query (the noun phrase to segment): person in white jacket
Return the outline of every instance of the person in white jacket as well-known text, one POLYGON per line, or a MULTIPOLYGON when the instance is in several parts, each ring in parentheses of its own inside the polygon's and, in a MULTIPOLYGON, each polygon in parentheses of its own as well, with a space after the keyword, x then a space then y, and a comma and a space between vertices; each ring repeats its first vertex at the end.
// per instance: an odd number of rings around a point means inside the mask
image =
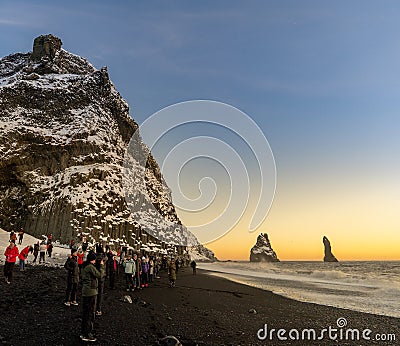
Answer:
POLYGON ((134 278, 136 270, 136 268, 135 261, 133 260, 131 255, 128 255, 126 259, 125 259, 123 263, 125 274, 126 283, 127 287, 127 291, 134 291, 134 278))
POLYGON ((40 254, 39 261, 39 265, 43 259, 43 263, 45 263, 45 255, 47 250, 47 246, 45 241, 44 241, 40 244, 39 248, 40 254))

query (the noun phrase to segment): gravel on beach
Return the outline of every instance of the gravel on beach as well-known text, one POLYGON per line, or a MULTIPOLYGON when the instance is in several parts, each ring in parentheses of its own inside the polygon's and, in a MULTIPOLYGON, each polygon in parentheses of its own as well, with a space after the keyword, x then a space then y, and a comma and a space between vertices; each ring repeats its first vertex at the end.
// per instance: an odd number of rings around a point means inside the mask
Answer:
MULTIPOLYGON (((370 338, 376 338, 376 334, 393 334, 400 340, 400 320, 396 318, 368 314, 342 309, 300 302, 282 297, 270 292, 232 282, 199 269, 194 277, 190 268, 181 268, 178 273, 176 287, 169 289, 167 274, 162 271, 160 279, 155 279, 148 289, 126 293, 123 274, 119 276, 117 289, 111 291, 106 283, 104 298, 103 315, 95 319, 95 334, 98 340, 93 345, 164 345, 162 339, 167 336, 173 336, 184 345, 341 345, 396 345, 398 341, 385 342, 376 340, 329 340, 327 333, 323 340, 290 340, 288 333, 293 329, 301 331, 305 328, 317 330, 317 337, 323 328, 337 328, 338 319, 347 324, 342 328, 358 328, 361 334, 365 328, 371 329, 370 338), (258 340, 257 333, 263 337, 265 323, 269 334, 271 329, 275 329, 272 339, 258 340), (288 340, 279 340, 277 334, 277 329, 285 329, 288 340), (127 294, 131 297, 132 304, 123 299, 127 294)), ((0 285, 0 345, 78 345, 82 343, 79 338, 80 332, 81 314, 80 305, 67 307, 63 304, 66 284, 66 274, 64 269, 39 266, 34 266, 21 273, 15 266, 13 284, 7 285, 2 278, 0 285)))

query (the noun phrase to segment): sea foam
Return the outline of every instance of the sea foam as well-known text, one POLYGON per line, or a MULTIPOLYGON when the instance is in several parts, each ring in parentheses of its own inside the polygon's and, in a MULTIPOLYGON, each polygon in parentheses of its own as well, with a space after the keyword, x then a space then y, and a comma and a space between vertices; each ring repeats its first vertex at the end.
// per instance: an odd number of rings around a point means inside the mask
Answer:
POLYGON ((268 263, 233 262, 204 263, 199 265, 199 268, 210 270, 216 275, 238 282, 267 290, 297 300, 359 311, 396 317, 400 317, 400 262, 394 261, 361 261, 355 262, 325 263, 321 262, 290 262, 268 263))

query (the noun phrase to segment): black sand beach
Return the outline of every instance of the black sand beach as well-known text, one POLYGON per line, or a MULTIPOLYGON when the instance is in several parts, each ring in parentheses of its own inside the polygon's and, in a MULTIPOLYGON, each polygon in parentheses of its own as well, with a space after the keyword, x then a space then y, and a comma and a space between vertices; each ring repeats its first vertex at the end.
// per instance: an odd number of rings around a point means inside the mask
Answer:
MULTIPOLYGON (((198 270, 197 276, 192 276, 190 267, 179 270, 176 288, 169 288, 165 271, 150 288, 128 294, 134 299, 132 305, 121 300, 127 294, 121 274, 117 290, 106 289, 103 316, 96 318, 95 333, 98 339, 95 345, 161 345, 160 340, 167 335, 174 335, 185 345, 397 345, 396 341, 386 342, 374 340, 347 341, 341 340, 295 341, 291 340, 281 341, 277 339, 261 341, 257 340, 257 331, 266 324, 271 328, 288 330, 293 329, 312 328, 318 331, 329 326, 336 327, 337 318, 344 317, 348 323, 347 328, 372 329, 371 338, 377 333, 394 333, 400 339, 400 320, 395 318, 379 316, 312 304, 302 303, 276 295, 270 292, 238 284, 208 274, 204 271, 198 270), (254 308, 256 313, 248 312, 254 308)), ((80 345, 80 307, 65 307, 63 303, 65 286, 65 269, 31 267, 24 274, 16 270, 13 285, 6 285, 2 279, 0 286, 0 345, 80 345)))

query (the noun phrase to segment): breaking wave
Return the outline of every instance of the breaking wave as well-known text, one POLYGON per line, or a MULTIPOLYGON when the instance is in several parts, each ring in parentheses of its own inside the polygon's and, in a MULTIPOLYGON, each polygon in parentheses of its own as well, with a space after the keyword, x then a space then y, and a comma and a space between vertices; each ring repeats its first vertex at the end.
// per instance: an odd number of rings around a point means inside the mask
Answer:
POLYGON ((394 261, 384 261, 380 262, 367 261, 363 262, 341 262, 337 263, 307 262, 252 263, 248 262, 227 262, 207 264, 201 264, 200 268, 210 270, 216 275, 238 282, 267 290, 297 300, 359 311, 396 317, 400 317, 400 262, 394 261))

